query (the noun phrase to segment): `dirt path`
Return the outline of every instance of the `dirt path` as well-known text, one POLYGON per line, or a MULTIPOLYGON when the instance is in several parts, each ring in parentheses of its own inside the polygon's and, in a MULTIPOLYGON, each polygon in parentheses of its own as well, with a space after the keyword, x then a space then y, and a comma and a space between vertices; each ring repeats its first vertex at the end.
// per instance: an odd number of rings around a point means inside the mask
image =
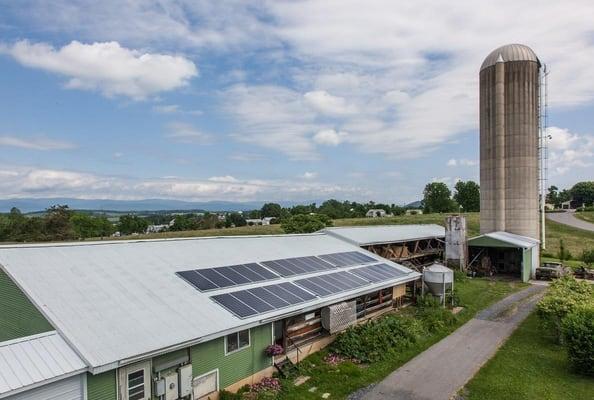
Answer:
POLYGON ((404 400, 448 400, 475 375, 483 364, 491 358, 502 344, 530 313, 547 287, 535 285, 509 296, 481 312, 463 326, 404 365, 373 387, 359 398, 367 400, 393 399, 404 400))
POLYGON ((575 217, 574 212, 561 212, 557 213, 546 213, 547 218, 553 221, 567 225, 576 228, 590 231, 594 232, 594 224, 588 222, 575 217))

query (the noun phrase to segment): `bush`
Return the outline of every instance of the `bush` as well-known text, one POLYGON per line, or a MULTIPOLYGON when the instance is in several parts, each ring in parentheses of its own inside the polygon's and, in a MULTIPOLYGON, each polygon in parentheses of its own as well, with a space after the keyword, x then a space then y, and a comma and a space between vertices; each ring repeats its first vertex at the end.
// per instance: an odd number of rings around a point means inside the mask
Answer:
POLYGON ((381 360, 409 346, 414 343, 422 336, 425 331, 422 323, 419 321, 410 317, 392 315, 388 315, 378 320, 368 322, 368 323, 351 327, 339 335, 331 346, 331 351, 347 358, 355 359, 365 362, 373 362, 381 360))
MULTIPOLYGON (((433 333, 454 325, 457 321, 457 317, 448 309, 442 306, 438 298, 431 295, 427 295, 417 301, 417 310, 415 316, 418 320, 422 321, 424 327, 426 331, 433 333)), ((446 300, 451 302, 451 298, 448 300, 446 295, 446 300)))
POLYGON ((594 249, 590 249, 592 250, 584 250, 581 257, 582 261, 589 265, 594 265, 594 249))
POLYGON ((537 312, 542 321, 552 330, 559 340, 561 337, 561 323, 564 317, 580 307, 594 304, 592 289, 591 285, 586 282, 578 282, 571 276, 565 276, 552 282, 547 293, 537 306, 537 312))
POLYGON ((594 307, 590 306, 577 309, 563 319, 562 325, 563 343, 567 350, 569 359, 574 370, 578 373, 591 376, 594 376, 594 307))
POLYGON ((327 216, 323 214, 313 214, 309 215, 303 214, 299 214, 291 217, 284 221, 281 226, 285 233, 311 233, 322 229, 328 226, 332 226, 332 220, 327 216))
POLYGON ((572 258, 572 254, 565 248, 564 243, 562 238, 560 241, 558 255, 557 253, 557 258, 561 261, 567 260, 571 260, 572 258))

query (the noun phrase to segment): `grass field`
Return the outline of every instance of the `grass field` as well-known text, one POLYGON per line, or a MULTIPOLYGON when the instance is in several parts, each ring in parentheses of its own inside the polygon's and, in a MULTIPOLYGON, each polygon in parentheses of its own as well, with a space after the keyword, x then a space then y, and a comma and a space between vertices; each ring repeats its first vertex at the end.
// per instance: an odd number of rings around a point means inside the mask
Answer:
MULTIPOLYGON (((409 360, 446 336, 473 317, 476 313, 509 294, 527 285, 516 282, 507 282, 483 279, 470 279, 456 284, 460 301, 466 308, 458 314, 459 318, 457 324, 449 329, 437 332, 422 339, 401 353, 384 361, 376 362, 369 365, 358 365, 351 362, 344 362, 336 366, 331 366, 325 363, 323 359, 327 352, 323 351, 313 354, 301 363, 301 373, 311 377, 307 382, 300 386, 294 386, 291 380, 284 380, 284 388, 279 397, 284 400, 319 399, 323 393, 330 393, 330 399, 344 399, 351 393, 370 384, 382 379, 394 370, 409 360), (313 387, 317 389, 313 392, 309 391, 313 387)), ((402 312, 410 311, 405 308, 402 312)))
MULTIPOLYGON (((551 258, 555 258, 559 250, 560 239, 563 239, 565 248, 569 250, 573 257, 579 257, 584 249, 594 249, 594 233, 546 220, 547 232, 547 249, 542 253, 551 258)), ((121 239, 147 239, 185 237, 204 237, 238 235, 258 235, 283 234, 282 228, 278 225, 270 225, 268 226, 249 226, 243 227, 188 231, 174 232, 165 232, 153 234, 122 237, 121 239)), ((334 220, 334 226, 386 225, 391 224, 427 224, 431 223, 443 225, 447 214, 424 214, 420 215, 406 215, 383 218, 359 218, 334 220)), ((479 213, 465 213, 467 221, 468 237, 479 235, 479 213)))
POLYGON ((593 223, 594 223, 594 211, 587 211, 583 212, 577 212, 574 214, 576 217, 588 222, 593 223))
POLYGON ((461 393, 465 400, 507 400, 512 399, 535 400, 581 400, 594 398, 594 379, 580 376, 570 372, 565 350, 559 345, 555 343, 553 337, 544 334, 537 316, 533 314, 522 323, 518 329, 491 360, 485 365, 461 393))

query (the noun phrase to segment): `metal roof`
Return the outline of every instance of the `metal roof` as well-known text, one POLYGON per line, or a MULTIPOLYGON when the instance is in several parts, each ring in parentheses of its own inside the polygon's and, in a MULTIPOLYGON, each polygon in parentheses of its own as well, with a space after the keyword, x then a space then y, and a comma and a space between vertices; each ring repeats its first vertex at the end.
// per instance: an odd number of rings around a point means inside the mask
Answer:
POLYGON ((87 369, 85 364, 55 330, 41 334, 25 337, 0 343, 0 399, 4 397, 63 378, 81 373, 87 369))
POLYGON ((348 241, 359 246, 392 243, 431 238, 441 238, 445 237, 445 227, 434 224, 416 224, 414 225, 388 225, 368 226, 346 227, 336 227, 326 228, 322 231, 331 235, 348 241))
POLYGON ((534 51, 528 46, 520 44, 509 44, 500 47, 492 51, 485 59, 481 66, 481 70, 490 67, 501 61, 505 62, 514 61, 530 61, 537 62, 540 66, 540 62, 534 51))
POLYGON ((534 247, 539 245, 540 241, 532 238, 511 233, 502 231, 498 231, 494 232, 488 233, 469 239, 469 244, 472 245, 472 241, 479 238, 486 237, 490 238, 506 243, 510 244, 516 247, 520 247, 526 249, 534 247))
MULTIPOLYGON (((369 285, 362 288, 241 320, 217 305, 209 296, 238 289, 233 287, 206 293, 198 291, 176 275, 176 271, 214 267, 277 259, 358 250, 386 264, 386 260, 329 235, 319 233, 304 235, 253 236, 99 242, 34 245, 0 246, 0 265, 85 361, 93 373, 101 372, 138 359, 215 338, 237 330, 255 326, 288 314, 308 311, 383 287, 416 279, 419 274, 397 264, 387 262, 408 273, 398 279, 369 285)), ((271 281, 241 286, 247 288, 265 285, 271 281)), ((291 282, 291 278, 281 278, 273 282, 291 282)), ((319 275, 315 273, 294 278, 319 275)))

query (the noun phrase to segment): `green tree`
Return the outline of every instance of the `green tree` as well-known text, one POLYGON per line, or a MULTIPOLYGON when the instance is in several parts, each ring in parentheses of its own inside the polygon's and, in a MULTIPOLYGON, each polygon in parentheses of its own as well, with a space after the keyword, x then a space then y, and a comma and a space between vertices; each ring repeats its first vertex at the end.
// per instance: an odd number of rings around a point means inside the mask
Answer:
POLYGON ((424 191, 424 199, 423 201, 425 213, 440 213, 453 211, 454 205, 453 201, 451 198, 451 192, 445 183, 439 182, 434 182, 426 185, 424 191))
POLYGON ((458 181, 455 186, 454 200, 462 207, 465 212, 476 212, 480 211, 480 192, 479 185, 475 182, 470 180, 465 182, 463 181, 458 181))
POLYGON ((322 229, 328 226, 332 226, 332 222, 330 218, 323 214, 299 214, 291 217, 284 221, 281 226, 285 233, 311 233, 322 229))
POLYGON ((261 209, 261 215, 262 217, 266 217, 281 218, 282 214, 282 208, 279 204, 275 203, 265 203, 261 209))
POLYGON ((235 212, 226 215, 225 224, 226 227, 230 227, 233 226, 238 227, 247 225, 246 219, 244 218, 242 214, 235 212))
POLYGON ((109 236, 114 233, 115 228, 111 222, 107 218, 102 216, 98 217, 83 213, 74 213, 71 217, 71 221, 75 235, 78 238, 84 239, 94 237, 104 237, 109 236))
POLYGON ((559 197, 559 188, 553 185, 548 188, 548 192, 546 196, 546 202, 553 205, 557 206, 560 204, 559 197))
POLYGON ((590 205, 594 204, 594 181, 583 181, 575 184, 569 191, 573 200, 580 206, 583 204, 590 205))
POLYGON ((70 220, 72 213, 67 205, 54 205, 47 209, 44 218, 44 232, 48 240, 66 240, 75 238, 75 233, 72 224, 70 220))
MULTIPOLYGON (((125 215, 120 217, 117 227, 119 232, 123 235, 128 235, 134 233, 144 233, 148 227, 148 221, 145 219, 135 215, 125 215)), ((177 216, 176 221, 177 223, 177 216)))

